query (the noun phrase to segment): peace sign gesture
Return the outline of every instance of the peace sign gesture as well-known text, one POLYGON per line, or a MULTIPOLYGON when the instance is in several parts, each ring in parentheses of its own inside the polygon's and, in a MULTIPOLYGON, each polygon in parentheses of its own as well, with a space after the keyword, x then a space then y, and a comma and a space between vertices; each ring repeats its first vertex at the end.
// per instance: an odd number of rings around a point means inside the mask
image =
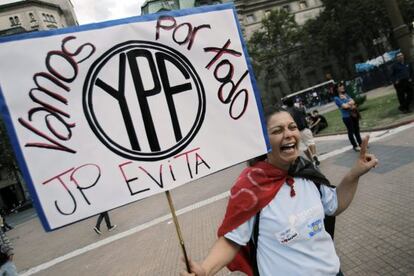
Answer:
POLYGON ((361 148, 358 160, 354 164, 352 168, 337 187, 338 205, 335 215, 337 215, 344 211, 348 207, 352 200, 356 191, 358 185, 359 177, 363 175, 378 164, 378 160, 374 155, 367 152, 368 147, 369 135, 363 138, 361 145, 361 148))
POLYGON ((358 160, 356 162, 353 167, 351 171, 356 177, 359 177, 366 173, 372 168, 377 166, 378 164, 378 160, 375 156, 374 154, 371 154, 367 152, 368 147, 369 135, 368 135, 363 138, 361 145, 361 148, 358 160))

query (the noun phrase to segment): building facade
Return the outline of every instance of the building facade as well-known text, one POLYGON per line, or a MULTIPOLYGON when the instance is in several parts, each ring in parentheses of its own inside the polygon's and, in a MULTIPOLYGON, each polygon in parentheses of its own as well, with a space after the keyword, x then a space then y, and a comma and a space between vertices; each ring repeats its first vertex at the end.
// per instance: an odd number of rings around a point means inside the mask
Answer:
POLYGON ((77 25, 78 23, 74 11, 73 6, 70 0, 26 0, 24 1, 8 1, 6 4, 0 5, 0 35, 7 35, 44 30, 54 29, 77 25))
MULTIPOLYGON (((23 1, 12 0, 8 1, 3 1, 0 7, 0 36, 4 36, 23 33, 61 28, 78 25, 77 19, 75 15, 73 5, 70 0, 25 0, 23 1)), ((11 171, 4 168, 0 167, 0 209, 5 213, 18 210, 18 208, 26 205, 30 205, 31 201, 25 185, 17 167, 11 171)), ((4 141, 0 141, 1 147, 0 158, 6 158, 4 147, 8 147, 8 143, 4 141)), ((5 131, 1 131, 0 139, 7 139, 5 131)))
POLYGON ((296 22, 300 25, 304 24, 308 19, 317 17, 323 9, 323 6, 321 0, 233 0, 211 1, 205 0, 148 0, 141 6, 141 14, 149 14, 164 11, 188 8, 210 4, 214 4, 230 2, 234 3, 238 14, 240 24, 243 28, 245 40, 247 40, 251 37, 253 33, 261 28, 261 20, 273 9, 284 9, 294 15, 296 22))
POLYGON ((244 30, 244 35, 247 40, 251 37, 253 33, 261 28, 261 22, 270 11, 274 9, 283 9, 294 15, 296 21, 299 25, 303 25, 308 19, 317 17, 323 9, 322 1, 318 0, 247 0, 235 0, 234 3, 238 13, 240 22, 244 30))
POLYGON ((159 12, 164 11, 175 10, 196 7, 206 5, 217 4, 231 1, 229 0, 222 0, 224 1, 216 0, 146 0, 144 4, 141 7, 141 14, 150 14, 159 12))
MULTIPOLYGON (((260 30, 261 26, 261 22, 272 10, 279 9, 283 9, 294 15, 295 20, 298 25, 302 25, 308 20, 317 17, 323 11, 324 7, 321 0, 235 0, 234 3, 238 13, 240 23, 242 27, 244 36, 247 41, 251 38, 254 32, 260 30)), ((296 91, 291 91, 283 77, 276 70, 272 72, 266 72, 267 76, 260 75, 256 75, 262 94, 263 100, 271 104, 279 103, 281 98, 296 91), (270 74, 273 76, 268 76, 270 74)), ((310 87, 325 81, 325 76, 328 74, 334 75, 333 72, 337 70, 334 61, 330 64, 322 64, 317 68, 303 68, 301 74, 301 79, 297 81, 301 88, 310 87)))

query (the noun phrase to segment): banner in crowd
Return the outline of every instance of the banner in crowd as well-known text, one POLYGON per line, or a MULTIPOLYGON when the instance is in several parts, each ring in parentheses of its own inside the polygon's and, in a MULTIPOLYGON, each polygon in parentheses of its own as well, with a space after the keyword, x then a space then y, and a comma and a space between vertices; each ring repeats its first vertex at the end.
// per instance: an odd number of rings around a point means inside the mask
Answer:
POLYGON ((263 121, 260 100, 233 5, 226 4, 137 17, 44 32, 29 33, 0 39, 0 77, 2 114, 23 175, 44 228, 49 231, 94 215, 176 187, 267 152, 269 145, 263 121))

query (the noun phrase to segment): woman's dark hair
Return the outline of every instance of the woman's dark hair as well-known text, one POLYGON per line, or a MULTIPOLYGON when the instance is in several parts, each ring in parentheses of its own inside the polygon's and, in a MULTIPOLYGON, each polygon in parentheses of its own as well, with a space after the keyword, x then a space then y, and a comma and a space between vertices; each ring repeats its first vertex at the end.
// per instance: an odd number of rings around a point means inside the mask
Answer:
POLYGON ((338 90, 339 86, 344 86, 345 90, 346 88, 346 86, 345 81, 342 80, 337 83, 336 84, 334 87, 334 94, 337 96, 339 96, 339 92, 338 90))
MULTIPOLYGON (((277 113, 282 112, 288 112, 286 109, 281 106, 266 106, 263 108, 265 121, 266 125, 271 116, 277 113)), ((248 165, 251 166, 261 161, 263 161, 267 158, 267 154, 265 154, 251 159, 247 161, 248 165)))
POLYGON ((267 122, 271 116, 277 113, 282 112, 288 112, 284 107, 280 106, 266 106, 263 108, 265 121, 267 124, 267 122))
POLYGON ((294 101, 293 97, 288 97, 283 99, 283 104, 284 104, 288 107, 293 107, 294 105, 294 101))

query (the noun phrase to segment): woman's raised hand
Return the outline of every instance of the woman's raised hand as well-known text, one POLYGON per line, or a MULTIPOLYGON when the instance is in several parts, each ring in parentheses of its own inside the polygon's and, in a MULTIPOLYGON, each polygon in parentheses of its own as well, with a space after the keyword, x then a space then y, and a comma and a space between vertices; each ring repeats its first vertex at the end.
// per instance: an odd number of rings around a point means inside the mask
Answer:
POLYGON ((376 155, 368 153, 368 147, 369 135, 368 135, 363 138, 361 146, 360 154, 358 159, 355 163, 351 171, 355 176, 359 177, 363 175, 369 171, 369 170, 378 165, 378 159, 374 156, 376 155))

